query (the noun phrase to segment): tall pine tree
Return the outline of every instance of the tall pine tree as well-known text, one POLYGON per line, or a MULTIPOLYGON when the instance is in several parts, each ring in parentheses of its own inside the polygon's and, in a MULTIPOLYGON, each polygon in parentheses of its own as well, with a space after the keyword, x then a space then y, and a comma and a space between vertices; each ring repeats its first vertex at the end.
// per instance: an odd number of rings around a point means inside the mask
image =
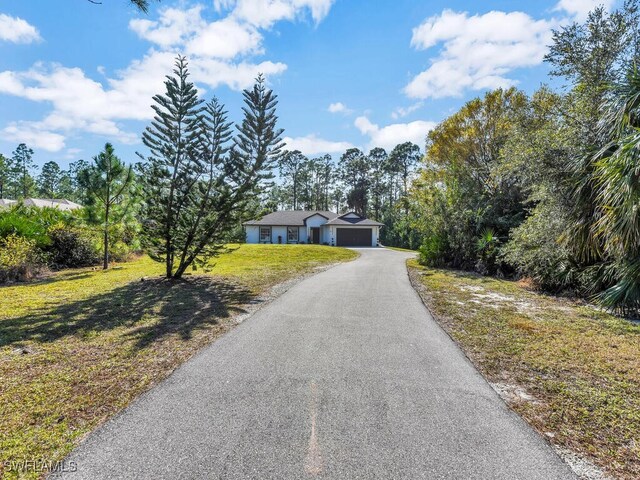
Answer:
POLYGON ((7 189, 10 178, 10 165, 8 159, 4 155, 0 154, 0 199, 4 198, 7 194, 7 189))
POLYGON ((191 189, 196 182, 195 173, 192 168, 199 135, 200 115, 202 111, 202 101, 198 99, 196 87, 188 80, 188 71, 186 58, 178 56, 175 63, 174 75, 166 77, 165 86, 166 90, 165 95, 157 95, 153 97, 155 103, 152 107, 155 113, 154 119, 143 133, 143 142, 151 154, 141 166, 142 189, 146 200, 143 212, 146 222, 143 229, 148 253, 155 261, 165 262, 165 272, 167 279, 173 276, 176 251, 177 221, 180 217, 183 208, 190 198, 191 189))
POLYGON ((173 76, 167 77, 165 95, 156 95, 154 109, 156 114, 153 121, 143 134, 143 141, 151 153, 140 165, 143 192, 145 199, 143 214, 145 243, 151 257, 166 264, 166 278, 180 278, 188 268, 207 264, 209 259, 224 250, 224 244, 250 202, 258 194, 261 184, 273 177, 271 171, 278 159, 282 145, 280 139, 282 131, 276 128, 276 97, 264 84, 261 76, 253 89, 244 91, 244 120, 238 128, 238 136, 231 142, 232 130, 223 106, 215 99, 203 106, 192 83, 188 81, 187 59, 178 56, 173 76))
POLYGON ((234 140, 234 147, 233 152, 237 159, 237 167, 252 185, 254 194, 259 194, 258 189, 266 186, 273 177, 272 171, 280 159, 284 145, 281 139, 283 130, 276 127, 278 118, 276 114, 277 96, 271 90, 266 87, 264 77, 259 75, 252 89, 243 91, 244 103, 243 111, 244 117, 242 124, 236 126, 238 133, 234 140))
POLYGON ((80 174, 79 183, 86 189, 87 195, 86 210, 92 223, 100 224, 102 228, 103 242, 103 269, 108 269, 109 263, 109 234, 112 226, 122 221, 126 214, 132 197, 131 190, 134 179, 132 168, 127 166, 115 155, 113 146, 107 142, 102 153, 94 158, 94 164, 82 170, 80 174))
POLYGON ((33 150, 23 143, 20 143, 12 154, 11 165, 11 180, 14 198, 27 198, 32 194, 35 183, 31 174, 35 166, 33 160, 33 150))
POLYGON ((39 194, 46 198, 56 198, 58 195, 63 174, 58 164, 54 161, 49 161, 44 164, 38 179, 37 185, 39 194))

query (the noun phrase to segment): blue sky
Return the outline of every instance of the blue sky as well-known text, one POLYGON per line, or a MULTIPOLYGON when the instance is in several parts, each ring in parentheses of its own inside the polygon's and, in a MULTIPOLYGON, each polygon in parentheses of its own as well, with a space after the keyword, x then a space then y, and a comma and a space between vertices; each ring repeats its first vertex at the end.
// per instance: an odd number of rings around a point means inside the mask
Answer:
POLYGON ((139 137, 151 115, 151 96, 162 91, 163 75, 170 73, 173 57, 180 52, 190 59, 192 78, 206 99, 215 94, 226 105, 233 120, 240 121, 241 89, 250 85, 257 72, 263 72, 280 99, 278 111, 288 146, 311 156, 326 153, 338 154, 352 145, 366 150, 378 145, 388 149, 402 141, 414 141, 423 148, 426 132, 468 100, 492 88, 515 85, 529 93, 549 81, 543 59, 553 29, 583 18, 596 5, 614 6, 615 0, 474 1, 470 0, 393 1, 319 0, 163 0, 154 4, 146 16, 128 5, 127 0, 104 0, 101 6, 82 0, 55 2, 50 0, 0 1, 0 152, 9 155, 18 143, 25 142, 34 149, 37 164, 56 159, 62 166, 80 158, 90 159, 109 140, 124 161, 135 161, 135 151, 144 151, 139 137))

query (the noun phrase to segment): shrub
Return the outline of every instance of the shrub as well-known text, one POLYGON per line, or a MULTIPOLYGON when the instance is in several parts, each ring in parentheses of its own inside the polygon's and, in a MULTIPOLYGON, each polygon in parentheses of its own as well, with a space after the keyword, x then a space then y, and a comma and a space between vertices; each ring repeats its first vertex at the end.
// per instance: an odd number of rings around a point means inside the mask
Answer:
POLYGON ((477 248, 479 257, 474 270, 483 275, 493 275, 497 273, 498 267, 499 240, 492 229, 486 229, 477 240, 477 248))
POLYGON ((48 232, 51 242, 47 249, 50 264, 54 269, 69 268, 74 268, 95 265, 99 263, 100 259, 98 246, 99 242, 96 238, 84 231, 70 226, 59 224, 49 229, 48 232))
POLYGON ((27 206, 19 204, 8 209, 4 209, 0 210, 0 238, 5 238, 12 234, 27 238, 35 241, 38 247, 43 248, 50 244, 50 239, 47 232, 53 226, 62 223, 69 224, 73 221, 73 217, 69 212, 65 212, 55 208, 42 208, 27 206))
POLYGON ((419 262, 424 265, 432 267, 440 267, 445 266, 446 260, 445 262, 447 245, 443 235, 439 234, 433 234, 427 237, 426 237, 419 249, 419 262))
POLYGON ((538 287, 550 291, 558 291, 582 283, 577 272, 569 260, 568 252, 560 240, 566 225, 567 219, 562 209, 549 203, 541 203, 534 209, 532 213, 522 224, 511 231, 508 243, 502 248, 501 255, 508 263, 514 266, 519 275, 533 279, 538 287))
POLYGON ((31 279, 45 268, 45 264, 42 253, 37 247, 35 240, 26 238, 15 234, 11 234, 0 241, 0 282, 15 281, 25 281, 31 279))
POLYGON ((129 245, 122 241, 117 241, 109 244, 109 257, 110 261, 123 262, 129 260, 132 254, 132 250, 129 245))

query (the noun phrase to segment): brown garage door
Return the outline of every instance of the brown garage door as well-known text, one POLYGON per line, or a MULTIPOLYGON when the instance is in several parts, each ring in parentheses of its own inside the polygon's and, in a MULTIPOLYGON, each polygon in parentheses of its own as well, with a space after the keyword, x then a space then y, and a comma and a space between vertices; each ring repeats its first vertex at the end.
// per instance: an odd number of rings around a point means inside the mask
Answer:
POLYGON ((337 246, 372 246, 372 229, 370 228, 363 229, 359 228, 337 228, 337 246))

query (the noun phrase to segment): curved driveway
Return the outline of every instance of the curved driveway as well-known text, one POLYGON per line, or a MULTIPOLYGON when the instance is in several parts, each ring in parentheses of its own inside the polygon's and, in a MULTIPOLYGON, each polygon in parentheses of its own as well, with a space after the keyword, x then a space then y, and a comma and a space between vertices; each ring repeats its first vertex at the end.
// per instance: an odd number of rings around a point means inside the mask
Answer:
POLYGON ((68 459, 77 463, 79 472, 67 474, 67 478, 188 479, 287 479, 310 478, 355 479, 571 479, 575 477, 549 446, 508 408, 429 315, 408 281, 405 265, 406 254, 383 249, 362 249, 360 258, 304 280, 183 365, 176 372, 90 436, 68 459))

